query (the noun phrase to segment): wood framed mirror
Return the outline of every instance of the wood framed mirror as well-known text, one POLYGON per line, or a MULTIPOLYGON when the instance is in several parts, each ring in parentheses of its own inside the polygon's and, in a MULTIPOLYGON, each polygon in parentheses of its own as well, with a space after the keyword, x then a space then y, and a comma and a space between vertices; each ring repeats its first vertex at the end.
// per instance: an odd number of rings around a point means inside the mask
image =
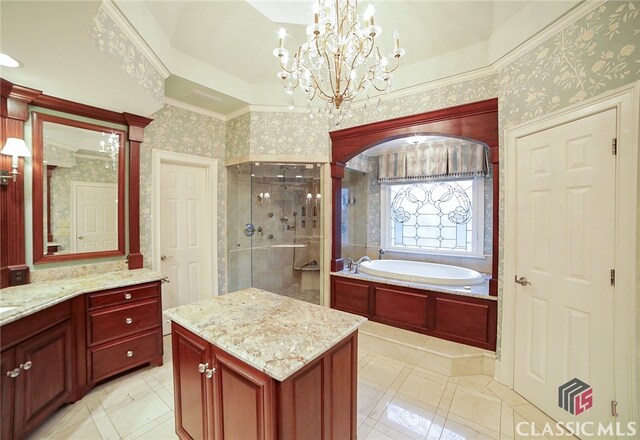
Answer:
POLYGON ((127 156, 127 134, 126 130, 34 111, 32 115, 33 175, 32 199, 33 223, 33 260, 34 264, 125 255, 125 160, 127 156))

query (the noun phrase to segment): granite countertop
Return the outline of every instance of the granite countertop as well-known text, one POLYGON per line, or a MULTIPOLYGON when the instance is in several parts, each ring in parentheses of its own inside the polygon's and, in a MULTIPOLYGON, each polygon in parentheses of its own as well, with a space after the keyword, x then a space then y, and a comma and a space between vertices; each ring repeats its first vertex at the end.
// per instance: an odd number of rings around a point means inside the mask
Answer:
POLYGON ((359 316, 303 302, 254 288, 249 288, 207 300, 167 310, 164 314, 172 320, 223 350, 279 381, 283 381, 356 330, 367 319, 359 316))
POLYGON ((137 269, 135 270, 125 270, 37 283, 0 289, 0 325, 4 325, 82 294, 102 290, 127 286, 156 281, 163 279, 162 275, 148 269, 137 269))
POLYGON ((490 276, 485 276, 485 282, 482 284, 470 286, 470 289, 465 289, 464 286, 453 286, 429 284, 394 279, 361 273, 356 274, 345 269, 337 272, 331 272, 331 275, 374 282, 384 284, 393 285, 431 291, 471 297, 482 298, 497 301, 497 296, 489 295, 489 281, 490 276))

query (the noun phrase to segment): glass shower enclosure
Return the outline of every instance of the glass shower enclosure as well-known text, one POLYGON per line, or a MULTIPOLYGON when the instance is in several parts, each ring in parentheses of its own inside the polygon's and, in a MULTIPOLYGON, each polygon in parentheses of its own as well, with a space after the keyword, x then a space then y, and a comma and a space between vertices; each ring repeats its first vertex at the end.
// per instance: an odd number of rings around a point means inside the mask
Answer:
POLYGON ((275 163, 254 162, 228 166, 228 235, 227 239, 228 285, 229 292, 249 287, 254 287, 320 305, 320 285, 322 241, 321 208, 322 204, 320 164, 299 163, 275 163))

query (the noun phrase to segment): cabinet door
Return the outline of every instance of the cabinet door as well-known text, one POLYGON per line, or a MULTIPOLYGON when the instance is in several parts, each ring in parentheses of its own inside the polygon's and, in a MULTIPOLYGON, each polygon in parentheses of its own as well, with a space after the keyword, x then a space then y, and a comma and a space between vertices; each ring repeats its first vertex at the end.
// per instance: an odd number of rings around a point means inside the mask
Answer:
POLYGON ((15 403, 14 438, 21 438, 23 434, 31 430, 41 423, 50 413, 69 399, 73 391, 73 365, 72 330, 70 321, 66 321, 27 340, 15 347, 15 363, 23 370, 15 383, 15 403))
POLYGON ((17 366, 15 363, 15 350, 9 349, 1 352, 0 365, 0 394, 1 398, 0 403, 0 439, 5 440, 10 439, 13 425, 14 389, 14 385, 18 377, 11 377, 11 373, 17 366))
POLYGON ((220 439, 233 440, 237 439, 248 440, 270 440, 276 438, 276 425, 274 409, 275 403, 275 392, 274 379, 221 350, 214 348, 216 360, 216 372, 214 376, 214 384, 215 410, 216 419, 221 421, 218 433, 220 439))
POLYGON ((174 385, 175 413, 176 432, 181 439, 214 439, 214 423, 212 411, 212 380, 206 380, 206 370, 214 367, 210 344, 192 333, 172 322, 172 338, 174 385))

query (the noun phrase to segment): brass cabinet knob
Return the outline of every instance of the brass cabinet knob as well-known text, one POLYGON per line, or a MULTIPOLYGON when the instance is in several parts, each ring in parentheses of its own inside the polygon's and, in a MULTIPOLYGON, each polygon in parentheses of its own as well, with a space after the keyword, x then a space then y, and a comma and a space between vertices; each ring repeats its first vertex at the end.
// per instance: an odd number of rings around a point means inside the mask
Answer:
POLYGON ((130 350, 126 352, 126 356, 130 358, 133 357, 134 353, 134 352, 130 350))
POLYGON ((127 300, 131 299, 132 297, 131 293, 125 293, 124 298, 127 300))
POLYGON ((211 368, 213 369, 207 369, 206 372, 206 377, 207 379, 211 379, 214 373, 215 375, 216 371, 216 368, 211 368))
POLYGON ((133 323, 133 319, 129 317, 128 316, 125 320, 126 325, 127 324, 131 324, 133 323))
POLYGON ((198 366, 198 372, 200 373, 204 373, 206 369, 207 369, 209 364, 207 363, 200 363, 198 366))

